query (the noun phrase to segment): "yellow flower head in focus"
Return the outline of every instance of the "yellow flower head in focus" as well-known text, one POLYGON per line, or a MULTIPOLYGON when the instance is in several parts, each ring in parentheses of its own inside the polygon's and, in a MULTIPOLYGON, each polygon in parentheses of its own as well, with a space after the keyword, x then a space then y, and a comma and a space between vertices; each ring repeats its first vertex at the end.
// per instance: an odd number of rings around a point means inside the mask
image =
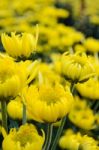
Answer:
POLYGON ((35 38, 32 34, 28 33, 16 34, 13 32, 12 31, 11 36, 8 35, 4 33, 1 35, 1 39, 3 46, 5 50, 10 56, 15 57, 29 57, 31 53, 33 53, 36 49, 37 42, 38 38, 38 34, 35 38))
POLYGON ((82 55, 75 54, 71 54, 69 55, 63 55, 62 57, 62 61, 61 59, 62 63, 62 71, 63 75, 67 76, 66 77, 74 82, 84 82, 84 81, 89 79, 90 77, 94 75, 94 68, 92 64, 88 60, 87 56, 82 54, 82 55))
POLYGON ((41 122, 53 122, 53 123, 65 116, 70 110, 72 107, 73 102, 73 98, 69 90, 67 91, 64 90, 63 86, 57 83, 54 85, 42 84, 39 86, 35 86, 31 85, 25 92, 24 90, 25 95, 26 103, 29 114, 30 113, 34 120, 41 122))
POLYGON ((38 131, 37 131, 35 126, 31 124, 26 124, 22 126, 21 126, 17 132, 16 129, 11 129, 10 133, 4 137, 3 143, 2 144, 3 150, 12 150, 10 149, 15 150, 30 150, 34 149, 37 150, 41 150, 44 142, 45 136, 43 130, 42 133, 43 135, 42 136, 38 134, 38 131))

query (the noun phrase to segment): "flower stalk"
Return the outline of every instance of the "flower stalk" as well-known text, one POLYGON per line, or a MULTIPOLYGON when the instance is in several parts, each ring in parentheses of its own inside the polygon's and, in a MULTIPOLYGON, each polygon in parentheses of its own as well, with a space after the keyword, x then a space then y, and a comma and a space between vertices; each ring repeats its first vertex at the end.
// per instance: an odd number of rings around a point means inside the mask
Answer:
POLYGON ((23 115, 22 122, 23 126, 27 121, 26 112, 26 106, 23 102, 23 115))
POLYGON ((55 139, 51 148, 51 150, 55 150, 60 137, 63 130, 64 124, 65 126, 66 118, 67 117, 64 117, 61 122, 61 124, 59 128, 58 129, 55 139))
POLYGON ((8 132, 7 121, 7 114, 6 105, 6 101, 5 100, 1 100, 1 106, 2 120, 2 125, 6 132, 7 133, 8 132))
POLYGON ((46 137, 47 135, 46 139, 43 149, 44 150, 49 150, 51 142, 53 130, 53 125, 52 124, 48 124, 47 127, 47 132, 46 137))

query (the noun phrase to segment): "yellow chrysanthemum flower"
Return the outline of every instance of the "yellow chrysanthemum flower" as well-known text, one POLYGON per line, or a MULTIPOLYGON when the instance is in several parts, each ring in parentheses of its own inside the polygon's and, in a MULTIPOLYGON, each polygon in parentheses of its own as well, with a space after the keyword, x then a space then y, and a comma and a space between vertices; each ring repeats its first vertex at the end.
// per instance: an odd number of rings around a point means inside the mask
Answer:
POLYGON ((77 141, 76 136, 73 135, 71 136, 64 137, 60 139, 59 144, 62 149, 74 150, 78 150, 79 144, 78 139, 77 141))
POLYGON ((28 89, 26 89, 24 96, 26 100, 26 105, 29 112, 33 118, 35 120, 41 122, 55 122, 59 119, 60 119, 66 115, 70 110, 72 106, 73 102, 73 98, 69 90, 67 91, 64 90, 63 86, 57 83, 53 85, 47 84, 42 84, 39 86, 35 86, 31 85, 28 89))
POLYGON ((32 34, 28 33, 19 34, 17 35, 13 32, 12 31, 11 36, 8 35, 4 33, 1 35, 1 40, 5 50, 10 56, 15 57, 29 57, 31 53, 33 53, 36 49, 37 40, 32 34))
POLYGON ((0 97, 3 97, 16 96, 20 90, 21 86, 21 82, 19 77, 17 73, 16 72, 16 65, 13 60, 9 59, 11 58, 6 58, 7 57, 3 58, 0 58, 0 97))
MULTIPOLYGON (((14 119, 22 119, 23 115, 23 105, 21 97, 17 96, 16 99, 10 101, 7 106, 7 111, 9 116, 14 119)), ((26 115, 27 113, 27 119, 30 120, 32 118, 30 114, 29 114, 27 110, 26 115)))
POLYGON ((79 148, 79 150, 99 150, 99 148, 98 144, 92 137, 88 137, 86 134, 84 137, 83 135, 79 148))
POLYGON ((69 54, 71 55, 63 55, 62 57, 62 61, 61 59, 62 63, 62 71, 63 75, 67 76, 66 77, 74 82, 82 82, 89 79, 90 77, 94 75, 94 68, 93 66, 88 59, 86 55, 82 55, 74 54, 75 55, 69 54))
POLYGON ((18 62, 13 62, 15 61, 11 58, 7 56, 2 54, 1 56, 0 54, 0 96, 2 100, 3 96, 5 98, 10 97, 14 97, 18 95, 20 91, 20 94, 22 90, 24 86, 25 86, 30 83, 35 76, 37 71, 38 67, 37 67, 39 63, 38 61, 30 62, 32 61, 27 61, 23 62, 23 61, 16 63, 18 62))
POLYGON ((94 100, 98 100, 99 98, 99 90, 98 92, 99 86, 99 81, 98 80, 94 78, 90 78, 87 82, 80 84, 82 83, 78 83, 76 86, 77 91, 83 96, 90 99, 94 100))
POLYGON ((60 139, 59 144, 62 149, 74 150, 78 150, 79 144, 80 144, 78 140, 79 139, 75 139, 78 138, 74 135, 70 135, 72 136, 63 137, 60 139))
POLYGON ((81 134, 79 133, 75 134, 72 130, 68 129, 65 133, 60 139, 59 142, 59 146, 63 149, 74 150, 78 150, 80 144, 81 138, 81 134))
POLYGON ((69 119, 77 126, 83 129, 88 130, 95 128, 95 117, 92 111, 93 110, 87 109, 83 110, 76 111, 76 110, 71 111, 69 115, 69 119))
POLYGON ((75 101, 73 108, 70 112, 69 114, 69 118, 71 122, 72 122, 77 126, 83 129, 89 130, 95 128, 95 120, 96 120, 95 116, 93 112, 90 108, 88 108, 86 101, 82 100, 81 100, 78 98, 76 98, 75 101))
POLYGON ((15 150, 30 150, 34 149, 37 150, 41 150, 44 142, 45 136, 43 130, 42 133, 43 135, 42 136, 38 134, 38 132, 35 126, 31 124, 26 124, 22 126, 21 126, 18 131, 15 129, 11 129, 10 133, 4 137, 4 139, 2 145, 3 150, 12 150, 10 149, 15 150))

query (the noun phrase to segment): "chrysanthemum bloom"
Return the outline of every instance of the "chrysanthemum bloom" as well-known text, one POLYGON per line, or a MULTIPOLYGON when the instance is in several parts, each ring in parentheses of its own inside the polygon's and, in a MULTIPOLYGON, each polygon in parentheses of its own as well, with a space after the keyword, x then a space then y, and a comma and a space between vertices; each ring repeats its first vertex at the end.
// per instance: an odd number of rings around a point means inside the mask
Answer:
POLYGON ((20 77, 19 77, 17 72, 16 71, 16 66, 13 60, 12 60, 8 58, 0 58, 0 97, 6 97, 4 98, 11 96, 16 96, 20 90, 21 86, 21 84, 20 77))
POLYGON ((27 84, 34 78, 37 68, 38 61, 30 62, 26 62, 28 61, 18 63, 14 62, 12 58, 8 57, 6 57, 2 56, 1 58, 0 56, 0 96, 2 100, 3 96, 5 98, 10 97, 14 97, 18 95, 26 84, 27 84))
POLYGON ((93 139, 92 137, 88 137, 86 134, 84 137, 83 135, 79 148, 79 150, 99 150, 98 142, 93 139))
POLYGON ((37 40, 33 35, 29 33, 17 34, 17 35, 13 32, 12 31, 11 36, 8 35, 4 33, 1 35, 1 39, 3 46, 5 50, 10 56, 15 57, 29 57, 31 53, 33 53, 36 49, 37 40))
POLYGON ((64 90, 63 86, 57 83, 54 85, 43 84, 39 86, 35 86, 31 85, 27 90, 26 88, 25 96, 27 108, 29 112, 33 118, 35 120, 41 122, 46 122, 53 123, 65 116, 70 110, 72 106, 73 102, 73 98, 69 90, 67 91, 64 90))
POLYGON ((98 100, 99 98, 99 90, 98 92, 99 86, 99 81, 98 80, 94 78, 90 78, 87 82, 80 84, 82 83, 78 83, 76 86, 77 91, 81 94, 79 95, 83 95, 81 96, 94 100, 98 100))
MULTIPOLYGON (((16 99, 10 101, 7 106, 7 111, 9 116, 14 119, 18 119, 21 120, 23 116, 23 105, 21 97, 17 96, 16 99)), ((27 120, 30 120, 32 118, 28 112, 29 111, 26 112, 27 116, 27 120)))
POLYGON ((71 55, 63 55, 62 58, 62 71, 63 75, 67 76, 66 77, 74 82, 82 82, 89 79, 89 77, 93 76, 94 74, 94 68, 92 64, 88 60, 87 56, 82 54, 83 55, 73 54, 75 55, 69 54, 71 55))
POLYGON ((15 150, 34 150, 32 149, 37 150, 41 150, 44 142, 45 136, 43 131, 42 133, 43 135, 42 136, 38 134, 38 131, 37 131, 35 126, 31 124, 26 124, 22 126, 21 126, 18 131, 15 129, 11 129, 10 133, 4 137, 4 139, 2 145, 3 150, 12 150, 10 149, 15 150))
POLYGON ((90 130, 95 128, 95 117, 92 111, 93 110, 87 109, 83 109, 85 110, 74 110, 70 112, 69 117, 69 118, 71 121, 72 122, 77 126, 81 128, 86 130, 90 130))
POLYGON ((80 133, 75 134, 72 130, 68 129, 65 133, 60 139, 59 142, 59 146, 63 149, 74 150, 78 150, 80 144, 81 138, 82 138, 80 133))
POLYGON ((95 120, 96 120, 95 116, 93 112, 87 105, 86 101, 78 99, 77 97, 75 100, 75 102, 72 110, 70 111, 69 116, 70 121, 76 125, 77 126, 83 129, 88 130, 95 128, 95 120))

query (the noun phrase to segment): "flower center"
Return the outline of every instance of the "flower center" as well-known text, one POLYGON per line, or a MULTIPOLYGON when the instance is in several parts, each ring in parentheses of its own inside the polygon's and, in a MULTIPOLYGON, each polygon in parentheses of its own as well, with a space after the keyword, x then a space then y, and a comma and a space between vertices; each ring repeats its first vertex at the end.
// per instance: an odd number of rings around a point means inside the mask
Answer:
POLYGON ((81 65, 82 66, 86 65, 85 64, 85 59, 81 58, 77 56, 75 56, 74 59, 75 63, 77 63, 81 65))
POLYGON ((49 87, 45 86, 47 87, 42 88, 44 87, 40 88, 39 92, 40 96, 40 100, 45 101, 46 101, 47 105, 50 105, 52 103, 57 103, 55 102, 59 101, 60 97, 59 95, 55 90, 55 89, 48 86, 49 87))
POLYGON ((26 147, 24 146, 28 143, 32 143, 34 141, 32 140, 36 138, 33 138, 33 134, 31 134, 31 132, 27 130, 22 130, 24 131, 19 132, 15 135, 14 139, 17 143, 17 141, 20 142, 21 147, 26 147))

